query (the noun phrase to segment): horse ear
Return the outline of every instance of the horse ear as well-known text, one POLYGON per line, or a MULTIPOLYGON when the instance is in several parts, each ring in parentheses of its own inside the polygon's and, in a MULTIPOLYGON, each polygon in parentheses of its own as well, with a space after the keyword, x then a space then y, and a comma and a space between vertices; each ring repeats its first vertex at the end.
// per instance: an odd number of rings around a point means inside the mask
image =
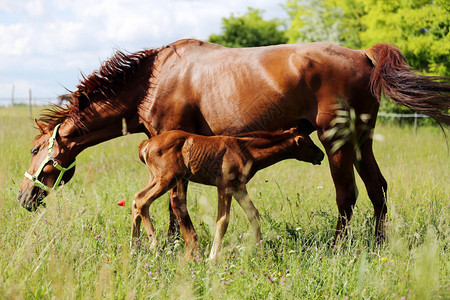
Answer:
POLYGON ((34 120, 39 129, 42 134, 46 133, 47 131, 48 133, 48 127, 50 127, 38 119, 35 118, 34 120))

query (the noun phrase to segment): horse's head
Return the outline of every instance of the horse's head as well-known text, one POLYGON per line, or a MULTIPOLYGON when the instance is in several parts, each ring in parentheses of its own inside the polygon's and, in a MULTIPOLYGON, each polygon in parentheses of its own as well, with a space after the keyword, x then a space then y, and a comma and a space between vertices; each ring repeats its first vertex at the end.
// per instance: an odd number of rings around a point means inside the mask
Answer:
POLYGON ((32 161, 30 166, 20 187, 18 195, 18 200, 23 207, 30 211, 35 211, 51 190, 55 190, 61 183, 70 180, 74 173, 75 159, 75 154, 71 153, 58 133, 59 125, 55 126, 54 128, 39 121, 35 120, 41 132, 39 135, 35 137, 31 151, 32 161))
POLYGON ((296 146, 296 159, 307 162, 309 162, 315 165, 320 165, 324 157, 324 153, 318 148, 307 134, 298 133, 294 138, 296 146))

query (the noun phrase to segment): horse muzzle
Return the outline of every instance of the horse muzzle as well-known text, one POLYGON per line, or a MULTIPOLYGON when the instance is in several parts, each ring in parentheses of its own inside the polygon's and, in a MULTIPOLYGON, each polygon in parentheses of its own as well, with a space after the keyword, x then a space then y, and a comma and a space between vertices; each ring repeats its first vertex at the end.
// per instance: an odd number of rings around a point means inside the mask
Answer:
POLYGON ((21 206, 31 212, 36 211, 39 206, 41 205, 45 206, 45 203, 43 203, 43 199, 44 199, 46 195, 45 191, 42 190, 36 187, 33 187, 32 189, 24 192, 23 190, 19 190, 17 197, 17 199, 21 206))
POLYGON ((321 151, 317 156, 314 162, 313 161, 313 165, 321 165, 321 163, 325 156, 323 152, 321 151))

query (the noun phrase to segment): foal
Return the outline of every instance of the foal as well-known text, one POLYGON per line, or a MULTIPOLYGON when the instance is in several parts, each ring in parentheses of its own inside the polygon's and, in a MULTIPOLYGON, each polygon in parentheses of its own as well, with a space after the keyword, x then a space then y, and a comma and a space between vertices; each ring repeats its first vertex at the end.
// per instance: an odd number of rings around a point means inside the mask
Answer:
MULTIPOLYGON (((141 219, 150 240, 155 232, 149 214, 149 207, 153 201, 169 190, 176 186, 178 180, 183 179, 199 183, 216 186, 218 190, 218 211, 215 236, 210 255, 210 259, 216 259, 229 222, 231 196, 235 198, 244 211, 253 229, 254 237, 258 242, 261 236, 258 211, 247 194, 246 184, 254 175, 258 171, 282 160, 291 158, 316 164, 320 164, 325 155, 312 141, 308 135, 303 135, 293 129, 282 132, 253 132, 236 136, 203 136, 177 130, 169 131, 142 142, 139 147, 139 157, 148 166, 151 176, 149 184, 136 194, 132 206, 132 237, 138 237, 141 219)), ((186 254, 189 255, 193 249, 186 249, 186 254)))

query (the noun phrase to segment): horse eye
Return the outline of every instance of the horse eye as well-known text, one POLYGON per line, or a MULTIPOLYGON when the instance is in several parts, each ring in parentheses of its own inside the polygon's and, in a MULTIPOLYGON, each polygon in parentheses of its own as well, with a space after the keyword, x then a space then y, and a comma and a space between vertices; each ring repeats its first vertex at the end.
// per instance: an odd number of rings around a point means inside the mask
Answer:
POLYGON ((39 151, 39 149, 37 148, 33 148, 32 150, 31 148, 31 153, 32 155, 36 155, 39 151))

